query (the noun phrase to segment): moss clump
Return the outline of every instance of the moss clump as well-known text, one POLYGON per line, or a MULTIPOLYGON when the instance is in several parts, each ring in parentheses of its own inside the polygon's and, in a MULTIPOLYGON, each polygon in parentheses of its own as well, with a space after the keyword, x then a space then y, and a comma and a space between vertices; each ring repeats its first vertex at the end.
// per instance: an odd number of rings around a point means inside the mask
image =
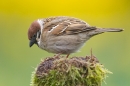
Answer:
POLYGON ((111 72, 104 68, 105 67, 101 64, 99 62, 95 56, 78 57, 66 58, 62 56, 60 56, 56 58, 55 57, 51 57, 47 58, 41 62, 33 73, 32 76, 31 86, 101 86, 102 82, 104 81, 107 76, 106 74, 111 73, 111 72))

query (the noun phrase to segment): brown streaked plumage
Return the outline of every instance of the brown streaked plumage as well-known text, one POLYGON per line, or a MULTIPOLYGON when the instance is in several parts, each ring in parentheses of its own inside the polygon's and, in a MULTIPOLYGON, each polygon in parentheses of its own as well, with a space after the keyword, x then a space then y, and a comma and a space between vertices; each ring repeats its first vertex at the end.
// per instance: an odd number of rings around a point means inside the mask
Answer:
POLYGON ((64 17, 60 16, 62 17, 52 17, 43 19, 39 19, 33 22, 30 27, 28 31, 28 38, 30 41, 30 48, 34 43, 36 44, 42 49, 43 49, 49 52, 59 54, 59 53, 64 54, 70 54, 76 52, 82 47, 85 42, 93 36, 99 34, 106 32, 118 32, 123 31, 122 29, 114 28, 106 28, 108 29, 96 27, 91 26, 85 22, 81 20, 75 18, 69 17, 64 17))

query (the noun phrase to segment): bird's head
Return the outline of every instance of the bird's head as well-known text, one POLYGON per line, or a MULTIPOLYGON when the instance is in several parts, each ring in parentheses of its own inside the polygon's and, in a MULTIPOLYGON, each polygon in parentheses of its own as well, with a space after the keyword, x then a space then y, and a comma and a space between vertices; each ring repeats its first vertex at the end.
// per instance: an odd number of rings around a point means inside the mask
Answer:
POLYGON ((33 22, 30 26, 28 30, 28 38, 30 41, 29 47, 30 45, 30 47, 34 45, 32 44, 37 44, 38 46, 38 39, 40 39, 41 31, 41 23, 40 25, 39 20, 37 20, 33 22))

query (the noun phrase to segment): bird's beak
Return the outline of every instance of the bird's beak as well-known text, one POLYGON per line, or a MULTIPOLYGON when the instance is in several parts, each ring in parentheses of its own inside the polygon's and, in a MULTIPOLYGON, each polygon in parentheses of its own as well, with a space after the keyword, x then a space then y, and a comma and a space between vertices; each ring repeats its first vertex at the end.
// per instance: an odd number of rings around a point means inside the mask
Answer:
POLYGON ((31 39, 30 42, 29 46, 32 47, 34 43, 31 39))
POLYGON ((30 46, 31 47, 35 44, 39 45, 37 43, 36 37, 32 37, 30 41, 29 47, 30 46))

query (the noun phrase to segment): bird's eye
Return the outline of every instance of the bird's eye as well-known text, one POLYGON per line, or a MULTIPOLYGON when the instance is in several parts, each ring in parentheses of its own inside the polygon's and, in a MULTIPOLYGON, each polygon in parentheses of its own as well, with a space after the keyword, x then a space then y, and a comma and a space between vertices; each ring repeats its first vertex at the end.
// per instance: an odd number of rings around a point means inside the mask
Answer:
POLYGON ((35 37, 36 37, 36 35, 32 36, 35 37))

